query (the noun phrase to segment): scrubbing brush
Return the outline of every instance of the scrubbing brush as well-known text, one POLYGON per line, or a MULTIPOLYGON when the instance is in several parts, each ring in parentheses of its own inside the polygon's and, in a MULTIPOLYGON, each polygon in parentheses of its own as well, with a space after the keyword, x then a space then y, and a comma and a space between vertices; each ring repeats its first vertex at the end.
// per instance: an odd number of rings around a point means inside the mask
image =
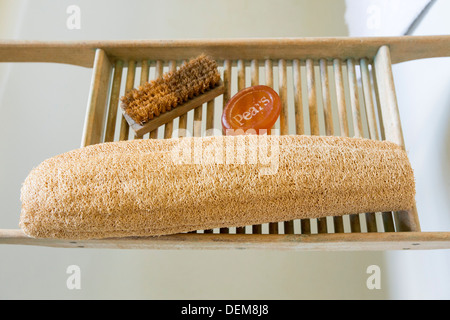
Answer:
POLYGON ((223 93, 224 89, 218 69, 216 61, 204 54, 199 56, 185 63, 176 70, 165 74, 161 77, 145 84, 128 92, 121 99, 121 106, 124 116, 131 128, 135 131, 136 135, 141 136, 176 118, 194 108, 210 100, 223 93))

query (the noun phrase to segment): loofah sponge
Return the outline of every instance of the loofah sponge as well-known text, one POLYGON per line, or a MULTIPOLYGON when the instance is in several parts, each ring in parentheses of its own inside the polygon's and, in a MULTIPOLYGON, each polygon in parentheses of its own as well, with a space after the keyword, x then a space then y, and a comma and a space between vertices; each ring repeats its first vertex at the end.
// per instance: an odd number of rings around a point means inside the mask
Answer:
POLYGON ((156 79, 130 91, 126 95, 121 98, 121 106, 126 114, 135 122, 142 125, 163 113, 203 93, 219 84, 220 80, 220 74, 218 70, 216 61, 206 55, 202 54, 186 63, 175 71, 164 74, 163 77, 156 79))
POLYGON ((19 225, 28 236, 40 238, 90 239, 97 238, 161 235, 214 228, 240 226, 298 219, 368 212, 407 210, 414 206, 415 189, 413 172, 405 151, 394 143, 355 138, 289 135, 256 137, 240 135, 171 139, 147 139, 97 144, 65 153, 46 160, 30 172, 23 185, 21 194, 22 208, 19 225))

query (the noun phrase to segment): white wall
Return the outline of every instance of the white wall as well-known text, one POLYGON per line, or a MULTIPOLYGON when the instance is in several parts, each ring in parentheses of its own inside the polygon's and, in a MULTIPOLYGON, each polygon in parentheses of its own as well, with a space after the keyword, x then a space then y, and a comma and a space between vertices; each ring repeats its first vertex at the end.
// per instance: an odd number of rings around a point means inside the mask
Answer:
MULTIPOLYGON (((384 253, 376 252, 341 252, 213 251, 150 251, 128 250, 64 249, 0 245, 0 298, 59 298, 68 299, 91 298, 158 299, 207 298, 240 299, 337 299, 380 299, 402 296, 402 290, 392 290, 403 283, 389 281, 384 253), (72 264, 80 265, 82 273, 82 290, 68 290, 66 286, 66 267, 72 264), (382 272, 382 290, 368 290, 366 286, 366 268, 373 264, 380 265, 382 272)), ((344 19, 345 1, 328 0, 316 1, 268 1, 264 0, 190 1, 173 0, 157 1, 71 1, 0 1, 0 13, 8 9, 14 19, 0 24, 0 37, 27 40, 151 39, 310 36, 346 36, 348 32, 344 19), (81 30, 66 29, 66 7, 75 3, 81 8, 81 30)), ((0 80, 4 79, 0 99, 0 116, 3 120, 0 129, 0 228, 17 228, 20 206, 19 196, 21 183, 31 169, 46 158, 79 147, 89 87, 91 70, 72 66, 49 64, 24 64, 4 65, 0 70, 0 80)), ((402 105, 402 89, 399 83, 399 99, 402 105)), ((407 144, 411 145, 410 135, 406 135, 407 144)), ((420 278, 420 269, 414 276, 420 278)), ((404 261, 396 260, 401 266, 404 261)))
MULTIPOLYGON (((408 147, 410 160, 415 170, 417 193, 416 199, 419 216, 423 231, 450 231, 450 225, 450 66, 450 56, 449 58, 429 59, 399 64, 394 67, 395 80, 406 143, 408 147)), ((393 286, 392 297, 402 299, 450 299, 450 250, 445 251, 411 252, 395 252, 387 254, 387 259, 393 286)), ((450 12, 450 1, 438 0, 433 6, 412 35, 450 34, 450 22, 447 17, 450 12)))
MULTIPOLYGON (((394 65, 393 70, 399 108, 406 147, 416 177, 416 200, 422 231, 450 231, 450 225, 450 57, 412 61, 394 65)), ((438 251, 386 252, 386 273, 389 278, 390 295, 391 299, 450 299, 450 251, 438 251)), ((395 36, 402 35, 408 30, 408 22, 412 21, 430 1, 418 0, 381 1, 373 0, 347 0, 347 5, 351 6, 346 15, 350 36, 395 36), (366 23, 367 19, 372 22, 376 21, 379 23, 366 23)), ((447 17, 450 10, 450 0, 436 0, 429 8, 410 35, 450 35, 450 22, 447 17)))

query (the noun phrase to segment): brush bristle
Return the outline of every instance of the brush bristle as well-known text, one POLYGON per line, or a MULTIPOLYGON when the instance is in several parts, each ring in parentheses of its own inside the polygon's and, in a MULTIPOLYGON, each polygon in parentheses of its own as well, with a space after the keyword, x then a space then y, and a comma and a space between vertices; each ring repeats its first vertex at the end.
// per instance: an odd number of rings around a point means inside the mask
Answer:
POLYGON ((170 110, 192 98, 201 94, 216 86, 220 80, 220 74, 218 70, 216 61, 206 55, 203 54, 182 65, 178 70, 167 73, 155 80, 146 83, 139 87, 129 91, 126 95, 121 98, 122 103, 121 106, 124 110, 136 123, 143 124, 165 112, 170 110))

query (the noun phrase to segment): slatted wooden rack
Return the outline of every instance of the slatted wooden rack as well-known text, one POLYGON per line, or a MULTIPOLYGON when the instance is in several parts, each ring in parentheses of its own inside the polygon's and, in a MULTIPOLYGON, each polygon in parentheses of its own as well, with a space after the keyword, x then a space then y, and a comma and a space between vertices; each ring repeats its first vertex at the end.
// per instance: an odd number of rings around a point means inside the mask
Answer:
MULTIPOLYGON (((80 42, 0 42, 0 62, 46 62, 72 64, 93 69, 91 86, 82 139, 82 146, 110 141, 138 138, 169 138, 177 134, 176 129, 186 129, 195 136, 205 135, 210 129, 221 128, 219 119, 223 107, 233 94, 250 85, 265 84, 274 88, 281 96, 283 108, 276 126, 280 134, 338 135, 390 140, 405 147, 393 79, 391 64, 417 59, 450 56, 450 36, 347 38, 296 38, 207 40, 80 42), (225 86, 225 94, 202 105, 142 137, 136 137, 118 109, 119 98, 127 91, 176 67, 184 61, 201 53, 209 54, 218 61, 225 86)), ((200 231, 159 237, 147 237, 78 241, 29 238, 19 230, 0 230, 0 243, 57 247, 84 248, 218 249, 247 248, 310 250, 382 250, 405 249, 439 249, 450 248, 450 232, 421 232, 417 209, 406 212, 376 212, 275 223, 247 227, 200 231)))

